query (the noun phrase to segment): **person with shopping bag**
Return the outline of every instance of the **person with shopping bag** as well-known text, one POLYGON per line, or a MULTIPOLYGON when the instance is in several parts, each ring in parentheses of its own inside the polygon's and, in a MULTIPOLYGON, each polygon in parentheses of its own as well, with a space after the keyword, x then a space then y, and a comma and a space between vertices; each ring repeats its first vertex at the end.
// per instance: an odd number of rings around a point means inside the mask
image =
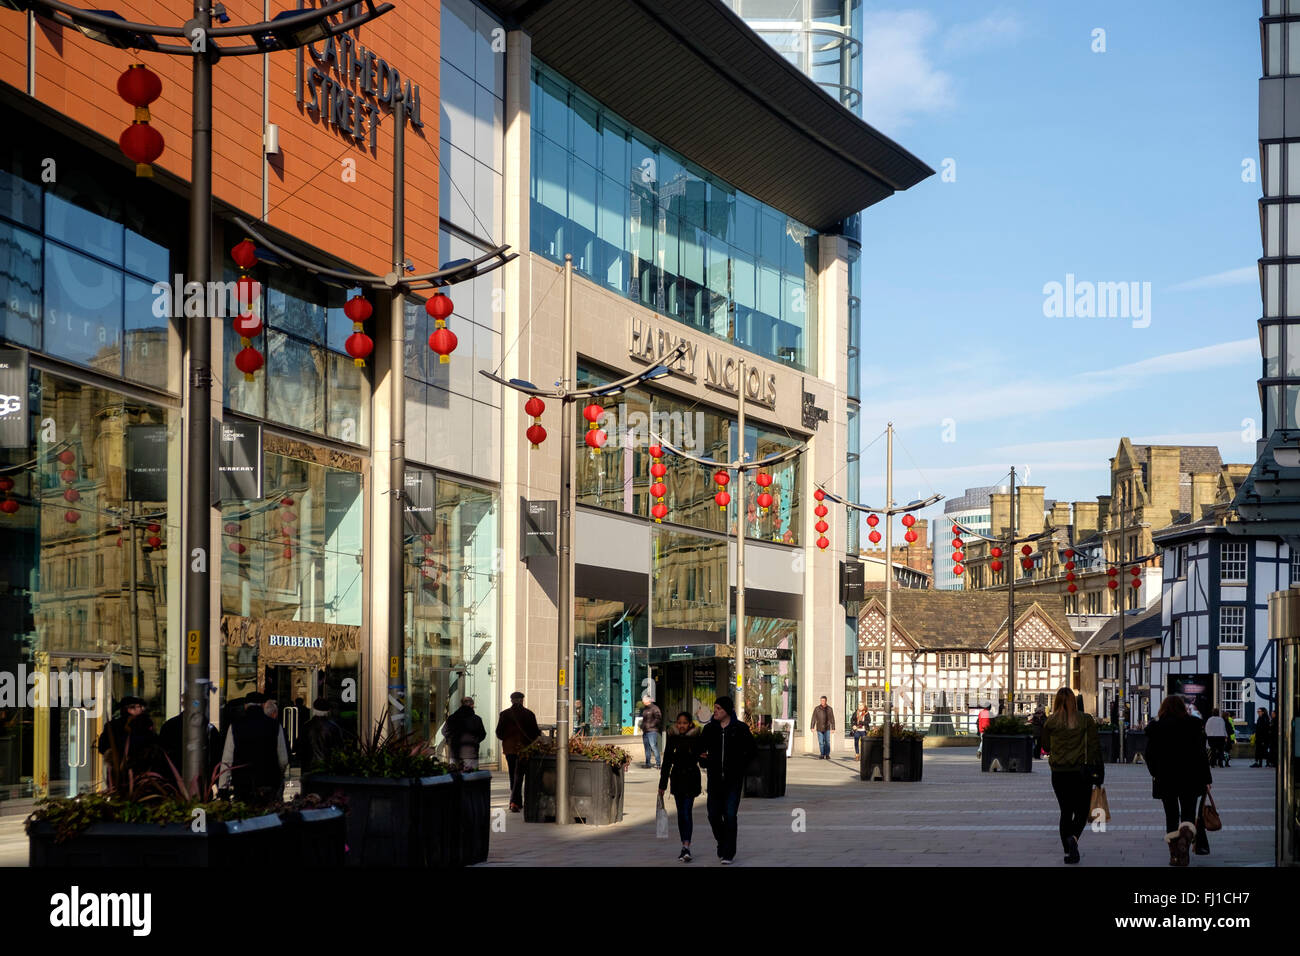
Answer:
POLYGON ((683 711, 677 715, 675 722, 668 732, 667 741, 662 758, 657 807, 657 830, 661 813, 666 816, 663 798, 669 786, 676 805, 679 835, 682 844, 678 859, 687 864, 693 860, 690 849, 693 833, 693 801, 702 792, 699 762, 700 750, 700 732, 690 714, 683 711))
POLYGON ((1186 705, 1180 696, 1170 695, 1162 702, 1156 720, 1148 725, 1145 761, 1153 780, 1153 798, 1162 800, 1166 819, 1166 841, 1170 854, 1169 865, 1183 867, 1189 865, 1189 849, 1196 844, 1198 804, 1210 788, 1212 779, 1207 752, 1206 735, 1200 720, 1188 714, 1186 705))
POLYGON ((1109 811, 1104 792, 1104 770, 1096 721, 1088 714, 1079 712, 1077 697, 1069 687, 1062 687, 1056 694, 1052 713, 1042 725, 1040 747, 1048 753, 1052 784, 1060 812, 1059 829, 1066 865, 1080 862, 1078 842, 1096 804, 1108 820, 1109 811))

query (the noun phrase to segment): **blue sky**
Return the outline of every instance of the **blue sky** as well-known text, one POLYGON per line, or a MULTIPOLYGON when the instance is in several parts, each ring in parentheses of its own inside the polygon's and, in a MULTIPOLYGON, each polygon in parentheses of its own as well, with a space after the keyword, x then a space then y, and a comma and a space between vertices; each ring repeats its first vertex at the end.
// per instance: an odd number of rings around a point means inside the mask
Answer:
MULTIPOLYGON (((949 159, 955 181, 936 176, 867 210, 863 223, 863 446, 895 421, 895 497, 900 500, 998 482, 1013 463, 1052 498, 1078 501, 1108 493, 1108 463, 1122 434, 1144 443, 1218 445, 1225 461, 1253 461, 1259 404, 1258 181, 1243 182, 1243 160, 1258 162, 1259 3, 1242 0, 981 4, 924 0, 909 3, 866 0, 865 119, 940 172, 949 159), (1079 282, 1150 283, 1149 324, 1125 317, 1046 317, 1044 287, 1069 275, 1079 282), (1097 29, 1104 30, 1105 52, 1093 52, 1097 29)), ((884 440, 862 455, 863 501, 883 501, 884 440)))

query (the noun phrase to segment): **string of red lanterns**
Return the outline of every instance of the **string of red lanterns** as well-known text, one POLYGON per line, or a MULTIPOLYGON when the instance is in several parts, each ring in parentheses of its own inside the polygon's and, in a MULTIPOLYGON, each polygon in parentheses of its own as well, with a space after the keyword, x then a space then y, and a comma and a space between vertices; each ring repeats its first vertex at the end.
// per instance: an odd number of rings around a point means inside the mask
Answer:
POLYGON ((439 292, 432 295, 426 303, 426 311, 435 321, 436 329, 431 334, 428 341, 429 348, 439 355, 439 364, 448 364, 450 360, 449 356, 456 349, 458 342, 456 335, 446 327, 446 320, 454 312, 454 304, 446 294, 439 292))
POLYGON ((352 296, 344 305, 345 316, 353 323, 353 332, 345 342, 345 350, 353 357, 355 366, 365 368, 365 358, 373 352, 374 342, 363 330, 363 323, 373 314, 373 306, 362 296, 352 296))
POLYGON ((958 576, 964 574, 964 542, 961 536, 962 530, 958 524, 952 524, 951 529, 954 536, 952 543, 954 550, 952 555, 952 559, 954 563, 953 573, 958 576))
POLYGON ((881 539, 881 533, 875 529, 879 522, 879 518, 876 514, 872 513, 866 517, 867 524, 874 530, 870 531, 868 537, 872 544, 878 544, 881 539))
POLYGON ((773 497, 767 490, 771 485, 773 480, 771 475, 765 472, 759 472, 755 479, 756 483, 762 490, 758 495, 756 501, 763 514, 768 513, 773 503, 773 497))
POLYGON ((151 522, 146 525, 146 530, 149 535, 146 540, 148 547, 153 550, 157 550, 161 548, 163 544, 163 539, 159 536, 162 529, 162 524, 155 522, 151 522))
POLYGON ((1022 569, 1026 571, 1032 571, 1034 564, 1034 560, 1029 556, 1033 553, 1033 549, 1029 544, 1024 544, 1020 550, 1022 557, 1021 561, 1022 569))
POLYGON ((993 573, 1000 573, 1003 568, 1003 563, 1000 559, 1003 555, 1003 550, 999 547, 995 546, 990 549, 990 554, 993 560, 990 563, 990 568, 993 573))
POLYGON ((1075 573, 1076 564, 1074 560, 1074 550, 1067 549, 1062 553, 1066 560, 1064 566, 1066 570, 1067 592, 1074 593, 1077 591, 1077 584, 1075 584, 1077 577, 1075 573))
POLYGON ((152 165, 164 152, 164 141, 160 132, 150 125, 149 105, 161 95, 162 86, 160 78, 143 64, 130 64, 119 77, 116 85, 119 96, 135 108, 134 121, 119 136, 119 146, 125 156, 136 164, 136 177, 152 177, 152 165))
POLYGON ((651 459, 650 473, 654 481, 650 488, 650 494, 656 501, 649 510, 656 523, 662 523, 663 518, 668 514, 668 508, 664 501, 667 489, 663 479, 666 474, 666 466, 662 463, 663 453, 662 445, 653 444, 647 449, 651 459))
POLYGON ((918 535, 913 526, 915 525, 916 519, 914 514, 908 513, 901 518, 901 522, 907 530, 904 535, 905 540, 909 545, 917 540, 918 535))
POLYGON ((8 476, 0 476, 0 491, 4 496, 3 500, 0 500, 0 513, 7 515, 12 515, 18 512, 20 507, 19 502, 11 497, 11 493, 15 486, 14 480, 8 476))
POLYGON ((823 489, 815 489, 814 498, 818 503, 814 509, 815 516, 819 519, 815 526, 820 535, 816 542, 819 549, 825 551, 829 546, 830 542, 825 533, 829 527, 823 519, 827 516, 828 510, 824 503, 825 495, 823 489))
POLYGON ((584 439, 585 443, 590 450, 590 457, 595 458, 596 452, 607 443, 607 433, 598 426, 605 416, 605 407, 595 403, 590 403, 583 410, 583 415, 587 422, 587 429, 584 439))
POLYGON ((524 403, 524 413, 532 419, 532 423, 526 430, 525 434, 530 443, 532 451, 538 449, 547 436, 546 430, 540 423, 540 417, 546 408, 543 400, 536 396, 532 396, 524 403))
POLYGON ((719 491, 714 495, 714 499, 720 509, 725 510, 728 506, 732 497, 725 489, 730 480, 729 474, 724 470, 720 470, 713 475, 713 480, 719 487, 719 491))
POLYGON ((254 245, 249 239, 244 238, 231 249, 231 255, 241 273, 236 285, 239 313, 233 321, 233 328, 239 336, 242 348, 235 358, 235 367, 244 374, 245 381, 254 381, 254 374, 265 365, 263 356, 252 344, 252 340, 262 333, 260 284, 247 274, 258 262, 254 245))
MULTIPOLYGON (((64 449, 56 458, 65 466, 60 475, 61 481, 67 486, 62 495, 68 503, 73 504, 80 500, 80 493, 71 485, 77 478, 77 472, 71 467, 76 461, 76 453, 71 449, 64 449)), ((80 519, 80 514, 75 510, 70 509, 64 512, 65 521, 70 524, 76 524, 80 519)))

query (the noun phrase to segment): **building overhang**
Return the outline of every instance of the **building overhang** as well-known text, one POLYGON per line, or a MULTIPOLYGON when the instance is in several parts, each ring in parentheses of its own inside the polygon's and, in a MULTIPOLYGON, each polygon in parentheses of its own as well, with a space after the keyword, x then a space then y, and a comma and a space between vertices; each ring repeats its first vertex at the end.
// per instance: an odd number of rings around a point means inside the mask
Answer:
POLYGON ((850 112, 766 43, 720 0, 629 0, 614 5, 605 0, 485 0, 508 24, 530 34, 533 55, 650 136, 744 192, 821 232, 834 231, 841 221, 934 173, 926 164, 850 112))

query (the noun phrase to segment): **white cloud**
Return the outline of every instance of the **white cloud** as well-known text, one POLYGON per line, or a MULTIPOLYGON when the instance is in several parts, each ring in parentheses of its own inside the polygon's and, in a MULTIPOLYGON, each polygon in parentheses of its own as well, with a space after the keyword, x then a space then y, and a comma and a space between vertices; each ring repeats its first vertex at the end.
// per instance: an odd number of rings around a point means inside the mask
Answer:
POLYGON ((1189 280, 1170 286, 1168 291, 1190 291, 1259 282, 1259 274, 1257 266, 1252 265, 1189 280))
POLYGON ((867 13, 864 20, 863 67, 863 115, 870 124, 886 130, 892 130, 908 125, 916 114, 940 112, 953 107, 956 101, 953 77, 935 66, 926 47, 938 34, 938 24, 928 13, 917 11, 867 13))

